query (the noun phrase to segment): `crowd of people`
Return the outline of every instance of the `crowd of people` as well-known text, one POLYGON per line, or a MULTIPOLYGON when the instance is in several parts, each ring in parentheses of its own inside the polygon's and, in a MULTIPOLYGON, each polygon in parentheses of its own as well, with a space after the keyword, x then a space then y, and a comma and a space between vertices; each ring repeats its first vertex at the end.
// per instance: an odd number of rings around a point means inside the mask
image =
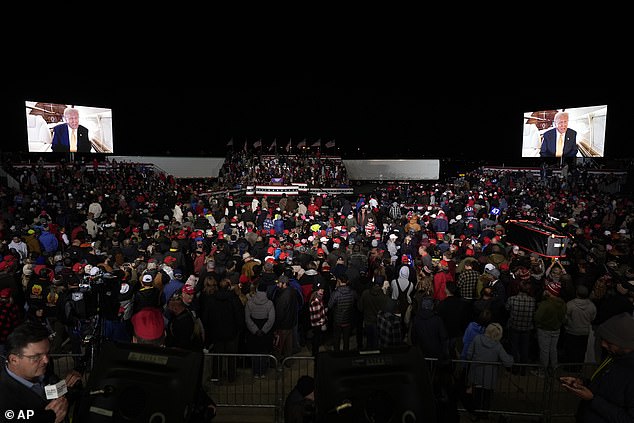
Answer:
POLYGON ((267 155, 259 156, 238 152, 227 157, 220 170, 218 180, 221 185, 227 187, 261 184, 269 184, 275 180, 282 180, 287 184, 296 183, 304 183, 310 186, 329 187, 347 186, 349 182, 346 169, 340 157, 336 156, 325 156, 302 153, 295 155, 267 155))
MULTIPOLYGON (((536 177, 529 171, 475 170, 460 178, 444 181, 378 185, 354 196, 328 195, 285 196, 203 195, 211 188, 179 181, 144 164, 109 162, 105 172, 99 163, 63 162, 48 167, 40 162, 27 167, 5 167, 19 182, 19 188, 1 187, 0 349, 22 321, 36 322, 49 332, 52 352, 82 353, 86 339, 96 334, 103 340, 146 342, 218 353, 272 353, 282 361, 306 348, 313 356, 326 349, 341 351, 413 345, 432 358, 477 360, 490 355, 478 355, 478 345, 494 344, 509 354, 503 356, 505 365, 540 363, 536 377, 544 377, 561 363, 601 362, 607 353, 600 339, 587 348, 596 328, 615 315, 634 312, 634 275, 631 234, 634 220, 634 204, 629 196, 605 191, 615 176, 594 174, 577 167, 562 176, 536 177), (565 255, 550 258, 508 240, 505 223, 509 219, 522 219, 551 225, 571 240, 565 255)), ((230 188, 292 170, 293 179, 314 183, 334 178, 343 183, 345 170, 327 166, 314 157, 308 165, 292 166, 279 159, 260 165, 230 160, 222 179, 230 188)), ((213 365, 212 380, 236 380, 236 361, 230 357, 225 365, 213 365)), ((252 360, 253 378, 267 377, 269 360, 252 360)), ((82 372, 89 363, 78 358, 75 370, 82 372)), ((512 371, 522 374, 523 368, 517 365, 512 371)))

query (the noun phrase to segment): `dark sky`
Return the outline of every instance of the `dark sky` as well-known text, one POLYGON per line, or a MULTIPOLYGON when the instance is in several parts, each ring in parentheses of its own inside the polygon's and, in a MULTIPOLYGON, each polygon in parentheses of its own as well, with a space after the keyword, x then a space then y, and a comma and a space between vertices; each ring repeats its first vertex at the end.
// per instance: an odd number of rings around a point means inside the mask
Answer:
POLYGON ((2 147, 8 151, 26 147, 23 123, 23 100, 33 100, 110 107, 113 111, 115 154, 127 155, 224 156, 230 138, 238 148, 261 139, 266 151, 275 138, 279 148, 292 139, 293 145, 306 138, 308 143, 335 140, 340 155, 351 158, 453 158, 499 162, 517 162, 520 154, 523 112, 564 106, 570 107, 609 104, 606 155, 614 157, 632 156, 632 142, 622 139, 633 117, 631 101, 620 95, 612 97, 590 80, 583 89, 565 87, 552 90, 543 78, 524 79, 519 72, 512 78, 502 70, 486 74, 448 69, 434 69, 370 57, 362 60, 250 62, 198 62, 183 68, 150 66, 122 68, 114 72, 90 72, 68 79, 42 74, 8 85, 14 95, 4 104, 15 141, 2 147))

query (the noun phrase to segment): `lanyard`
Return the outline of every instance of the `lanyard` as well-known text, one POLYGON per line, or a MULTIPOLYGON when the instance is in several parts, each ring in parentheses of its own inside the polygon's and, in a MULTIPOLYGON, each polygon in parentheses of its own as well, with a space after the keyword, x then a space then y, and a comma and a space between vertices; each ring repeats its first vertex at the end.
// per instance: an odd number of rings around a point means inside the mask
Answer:
POLYGON ((597 375, 601 373, 605 368, 611 364, 613 360, 613 356, 608 356, 595 371, 589 380, 593 381, 597 375))

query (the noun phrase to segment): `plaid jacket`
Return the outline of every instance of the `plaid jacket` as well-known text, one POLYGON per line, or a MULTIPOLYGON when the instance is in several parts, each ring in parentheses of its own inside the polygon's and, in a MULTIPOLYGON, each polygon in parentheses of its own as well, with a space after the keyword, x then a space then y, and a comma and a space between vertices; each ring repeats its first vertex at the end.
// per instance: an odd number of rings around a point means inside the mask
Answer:
POLYGON ((322 326, 326 324, 326 315, 327 317, 326 309, 323 302, 323 297, 318 295, 317 293, 314 293, 311 298, 309 307, 310 319, 311 327, 318 327, 322 326))

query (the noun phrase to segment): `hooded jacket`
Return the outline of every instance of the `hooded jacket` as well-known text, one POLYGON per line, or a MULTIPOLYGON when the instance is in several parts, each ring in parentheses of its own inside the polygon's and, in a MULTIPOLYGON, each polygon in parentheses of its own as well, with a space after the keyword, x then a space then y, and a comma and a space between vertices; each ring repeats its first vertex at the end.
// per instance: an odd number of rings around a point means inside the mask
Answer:
POLYGON ((471 385, 478 386, 489 390, 493 390, 497 383, 498 373, 500 366, 493 364, 484 364, 484 362, 499 362, 506 367, 510 367, 514 362, 513 357, 505 351, 501 343, 483 334, 476 335, 471 343, 467 352, 467 359, 474 361, 469 367, 468 380, 471 385))
POLYGON ((589 335, 592 323, 595 318, 597 313, 597 309, 594 303, 590 299, 576 298, 566 302, 566 315, 565 328, 566 332, 572 335, 589 335))
POLYGON ((407 292, 408 302, 411 303, 411 298, 414 288, 414 284, 410 282, 409 278, 410 274, 410 270, 408 266, 402 266, 399 270, 399 274, 398 279, 396 279, 391 282, 392 292, 392 299, 397 300, 399 296, 399 291, 407 292))

